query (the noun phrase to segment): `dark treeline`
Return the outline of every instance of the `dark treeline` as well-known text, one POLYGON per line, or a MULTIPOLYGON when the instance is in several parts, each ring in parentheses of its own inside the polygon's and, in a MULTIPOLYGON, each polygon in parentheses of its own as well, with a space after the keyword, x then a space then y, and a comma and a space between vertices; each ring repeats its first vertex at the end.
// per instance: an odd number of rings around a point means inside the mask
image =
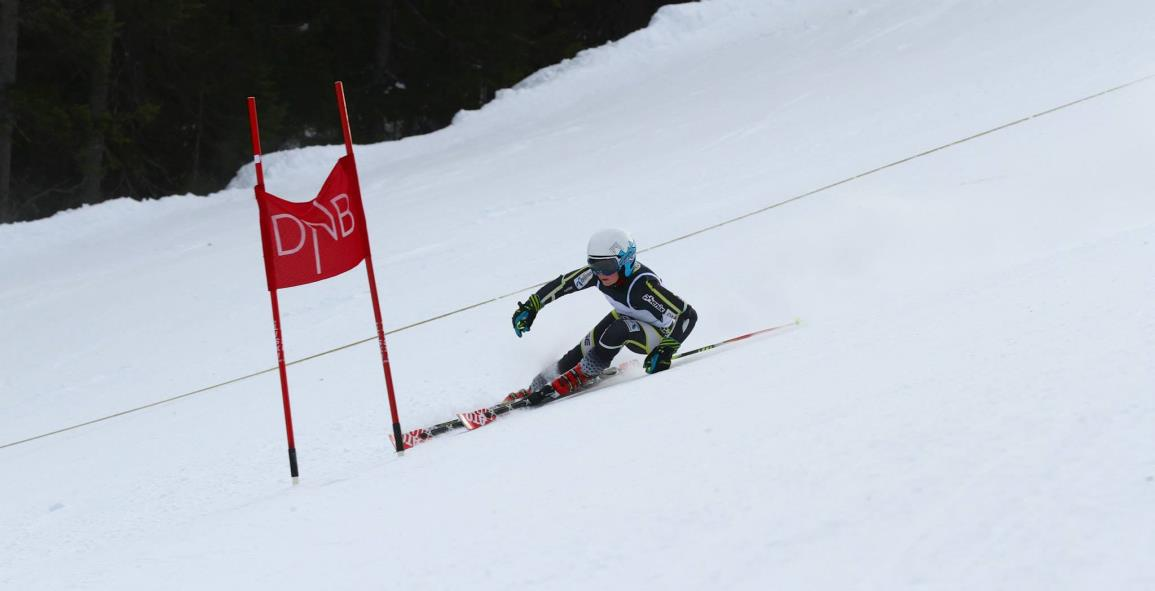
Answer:
POLYGON ((141 198, 218 191, 251 156, 245 96, 258 96, 264 151, 341 141, 331 83, 344 80, 355 141, 366 143, 425 133, 444 127, 459 109, 475 109, 534 71, 645 26, 657 8, 671 0, 0 0, 0 221, 36 219, 64 209, 122 196, 141 198))

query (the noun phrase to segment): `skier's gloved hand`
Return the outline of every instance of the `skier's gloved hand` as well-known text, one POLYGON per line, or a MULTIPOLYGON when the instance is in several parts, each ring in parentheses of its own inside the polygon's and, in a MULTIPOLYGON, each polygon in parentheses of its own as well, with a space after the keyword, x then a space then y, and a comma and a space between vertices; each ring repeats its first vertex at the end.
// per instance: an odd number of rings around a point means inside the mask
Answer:
POLYGON ((541 307, 540 299, 535 293, 525 302, 519 302, 518 307, 512 317, 512 322, 515 332, 519 338, 525 333, 529 332, 537 313, 541 307))
POLYGON ((680 345, 678 341, 668 338, 664 338, 659 345, 652 350, 647 356, 644 361, 644 367, 646 372, 651 374, 663 371, 669 368, 676 352, 680 345))

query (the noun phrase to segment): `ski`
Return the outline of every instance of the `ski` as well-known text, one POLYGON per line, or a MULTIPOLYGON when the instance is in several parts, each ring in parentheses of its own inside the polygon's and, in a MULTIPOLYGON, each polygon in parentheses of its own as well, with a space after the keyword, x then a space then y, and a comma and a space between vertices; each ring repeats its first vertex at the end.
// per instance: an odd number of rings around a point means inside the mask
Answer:
MULTIPOLYGON (((403 449, 409 449, 434 437, 461 427, 464 425, 456 418, 451 420, 427 427, 416 429, 404 434, 402 438, 402 445, 403 449)), ((388 436, 395 449, 396 441, 393 435, 388 436)))
MULTIPOLYGON (((530 401, 529 396, 512 402, 500 404, 496 406, 458 414, 458 419, 464 428, 471 431, 493 422, 501 415, 515 408, 534 406, 530 401)), ((608 378, 618 375, 628 367, 637 364, 638 360, 631 360, 607 369, 600 374, 592 378, 579 390, 570 394, 549 398, 542 399, 537 405, 538 406, 564 398, 569 398, 592 390, 608 378)), ((540 393, 548 395, 552 392, 552 388, 548 383, 540 393)))
MULTIPOLYGON (((411 431, 403 435, 402 442, 404 449, 409 449, 432 438, 467 426, 460 414, 456 417, 441 423, 411 431)), ((488 416, 490 422, 497 416, 504 414, 515 408, 530 406, 528 397, 507 402, 502 402, 492 406, 475 411, 469 414, 474 414, 488 416)), ((396 446, 395 440, 391 434, 390 439, 396 446)), ((480 421, 484 419, 478 418, 474 420, 480 421)))
MULTIPOLYGON (((459 414, 454 418, 447 421, 426 427, 413 430, 403 435, 402 440, 403 449, 409 449, 434 437, 463 428, 473 430, 494 422, 496 418, 517 408, 531 407, 529 397, 507 402, 502 402, 492 406, 459 414)), ((793 322, 751 332, 675 355, 673 361, 762 334, 800 325, 801 320, 797 319, 793 322)), ((595 378, 582 389, 570 395, 544 400, 542 404, 582 394, 592 390, 607 378, 620 374, 626 369, 640 364, 640 360, 634 359, 610 368, 595 378)), ((389 435, 390 441, 396 446, 395 436, 389 435)))
MULTIPOLYGON (((492 406, 465 413, 459 413, 456 418, 427 427, 417 429, 404 434, 402 439, 403 449, 409 449, 434 437, 462 428, 472 430, 496 420, 497 417, 517 408, 531 407, 530 399, 527 397, 507 402, 501 402, 492 406)), ((605 379, 617 373, 632 364, 638 364, 637 360, 632 360, 610 368, 589 382, 586 387, 572 395, 581 394, 591 389, 605 379)), ((390 434, 390 441, 396 446, 395 438, 390 434)), ((542 404, 553 401, 557 399, 545 399, 542 404)))
POLYGON ((466 430, 473 430, 494 421, 499 416, 495 409, 489 408, 485 408, 465 413, 458 413, 458 419, 466 430))

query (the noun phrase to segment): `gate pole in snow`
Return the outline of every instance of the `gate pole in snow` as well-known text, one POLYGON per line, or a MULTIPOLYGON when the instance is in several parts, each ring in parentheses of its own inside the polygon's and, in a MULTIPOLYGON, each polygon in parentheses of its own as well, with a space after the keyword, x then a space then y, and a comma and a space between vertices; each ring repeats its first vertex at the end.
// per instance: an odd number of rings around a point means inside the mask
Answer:
MULTIPOLYGON (((383 367, 387 389, 388 402, 390 409, 395 447, 395 451, 399 454, 404 452, 403 440, 396 403, 393 384, 377 290, 366 221, 363 209, 358 214, 361 218, 357 221, 362 224, 364 240, 365 260, 383 367)), ((354 171, 353 177, 357 192, 360 196, 359 176, 356 172, 356 167, 351 138, 351 134, 342 82, 338 80, 335 84, 336 99, 339 111, 346 150, 354 171)), ((364 200, 362 195, 362 205, 364 200)))
POLYGON ((274 271, 272 254, 269 250, 268 230, 264 222, 267 217, 264 210, 264 203, 258 192, 264 190, 264 182, 256 107, 254 97, 248 97, 248 104, 256 178, 255 192, 261 213, 261 221, 262 245, 273 317, 278 366, 281 385, 284 414, 286 429, 291 477, 294 485, 298 483, 299 475, 295 445, 285 359, 283 347, 278 298, 273 275, 274 271))

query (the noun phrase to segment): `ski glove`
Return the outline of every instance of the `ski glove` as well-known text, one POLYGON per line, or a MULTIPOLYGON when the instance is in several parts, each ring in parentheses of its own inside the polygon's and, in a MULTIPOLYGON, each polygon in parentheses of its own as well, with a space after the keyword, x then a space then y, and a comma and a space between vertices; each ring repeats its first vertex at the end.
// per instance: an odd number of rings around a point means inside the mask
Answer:
POLYGON ((518 307, 512 317, 512 324, 515 332, 519 338, 525 333, 529 332, 537 313, 541 308, 540 298, 535 293, 525 302, 519 302, 518 307))
POLYGON ((651 374, 663 371, 669 368, 676 352, 680 345, 678 341, 668 338, 663 338, 659 345, 652 350, 647 356, 644 361, 644 367, 646 372, 651 374))

